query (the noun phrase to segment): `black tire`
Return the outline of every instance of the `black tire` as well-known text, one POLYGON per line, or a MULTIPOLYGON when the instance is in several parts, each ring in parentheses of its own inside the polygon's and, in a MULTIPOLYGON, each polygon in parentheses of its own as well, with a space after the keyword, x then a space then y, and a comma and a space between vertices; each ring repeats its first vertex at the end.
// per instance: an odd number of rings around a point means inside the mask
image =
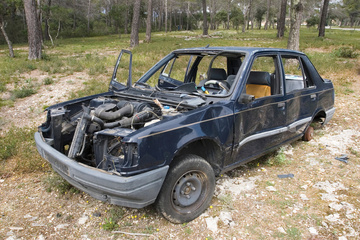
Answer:
POLYGON ((208 207, 212 199, 215 187, 215 175, 211 166, 207 161, 200 157, 195 155, 185 155, 174 164, 170 169, 166 177, 156 202, 156 209, 166 219, 173 223, 182 223, 191 221, 201 215, 208 207))
POLYGON ((312 126, 308 126, 308 127, 305 132, 302 139, 304 140, 302 141, 309 141, 313 139, 314 129, 312 126))

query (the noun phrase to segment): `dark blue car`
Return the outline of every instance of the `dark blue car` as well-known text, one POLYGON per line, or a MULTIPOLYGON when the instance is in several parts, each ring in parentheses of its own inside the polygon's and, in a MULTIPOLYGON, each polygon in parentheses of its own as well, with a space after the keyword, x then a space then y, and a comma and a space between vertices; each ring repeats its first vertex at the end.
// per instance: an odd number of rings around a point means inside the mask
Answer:
POLYGON ((314 128, 310 125, 314 122, 328 123, 334 113, 334 91, 332 82, 322 78, 304 53, 283 49, 226 47, 207 47, 175 50, 156 64, 137 81, 133 83, 131 75, 132 69, 132 53, 124 49, 120 54, 107 92, 54 105, 47 109, 47 120, 35 135, 38 151, 62 177, 76 187, 98 199, 126 207, 140 208, 155 203, 158 210, 165 218, 174 223, 188 222, 199 216, 210 204, 215 186, 215 177, 277 148, 281 145, 298 139, 311 140, 314 128))

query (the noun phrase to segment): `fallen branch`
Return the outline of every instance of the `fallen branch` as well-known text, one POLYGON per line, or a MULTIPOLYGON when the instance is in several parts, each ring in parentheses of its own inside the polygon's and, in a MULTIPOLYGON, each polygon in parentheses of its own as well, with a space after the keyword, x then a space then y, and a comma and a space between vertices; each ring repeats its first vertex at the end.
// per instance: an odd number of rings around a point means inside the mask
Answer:
POLYGON ((138 236, 152 236, 152 234, 135 233, 126 232, 120 231, 112 231, 112 233, 116 233, 129 235, 138 236))

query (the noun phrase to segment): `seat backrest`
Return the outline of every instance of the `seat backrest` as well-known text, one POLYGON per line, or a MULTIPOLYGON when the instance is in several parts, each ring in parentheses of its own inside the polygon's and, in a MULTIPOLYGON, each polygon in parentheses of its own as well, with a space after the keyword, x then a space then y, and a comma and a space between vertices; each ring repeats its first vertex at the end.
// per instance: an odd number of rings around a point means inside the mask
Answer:
POLYGON ((208 76, 208 80, 226 80, 227 76, 225 69, 219 68, 210 68, 209 71, 208 76))
POLYGON ((251 71, 247 82, 246 89, 246 93, 250 95, 254 95, 256 97, 254 98, 259 98, 272 95, 271 94, 270 79, 270 73, 266 72, 255 71, 251 71))

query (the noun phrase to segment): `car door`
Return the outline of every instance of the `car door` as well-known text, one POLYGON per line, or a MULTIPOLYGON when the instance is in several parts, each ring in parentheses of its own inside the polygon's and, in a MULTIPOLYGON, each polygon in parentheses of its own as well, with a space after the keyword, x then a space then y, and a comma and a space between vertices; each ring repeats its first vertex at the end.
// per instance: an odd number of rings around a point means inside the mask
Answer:
POLYGON ((293 54, 281 54, 281 61, 284 74, 285 96, 287 103, 286 116, 286 125, 289 126, 286 134, 288 139, 296 138, 303 134, 306 127, 310 124, 317 105, 317 100, 318 96, 316 92, 316 88, 309 74, 301 55, 293 54))
POLYGON ((251 61, 251 69, 243 76, 246 82, 246 87, 244 83, 241 96, 234 106, 234 145, 232 158, 225 163, 225 166, 237 165, 244 162, 249 161, 278 145, 284 141, 283 135, 286 116, 286 103, 283 92, 283 79, 280 66, 280 57, 276 53, 272 54, 257 54, 251 61), (245 103, 242 99, 245 95, 248 98, 254 96, 255 100, 245 103), (250 85, 260 85, 258 86, 252 86, 256 89, 251 89, 250 85))

